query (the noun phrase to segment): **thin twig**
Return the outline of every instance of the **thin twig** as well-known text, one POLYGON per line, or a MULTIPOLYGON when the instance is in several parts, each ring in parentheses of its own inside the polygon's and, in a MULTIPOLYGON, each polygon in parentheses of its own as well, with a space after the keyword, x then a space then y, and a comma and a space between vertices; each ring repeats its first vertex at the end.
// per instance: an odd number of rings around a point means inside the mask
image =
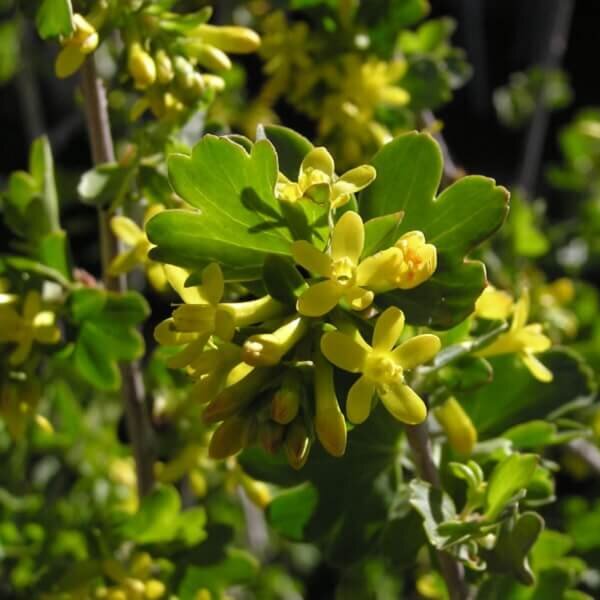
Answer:
MULTIPOLYGON (((146 402, 146 391, 138 362, 134 361, 120 364, 123 387, 123 398, 129 434, 133 450, 136 466, 138 491, 141 496, 146 495, 152 488, 154 480, 153 475, 153 434, 146 402)), ((94 57, 90 56, 82 67, 82 85, 90 144, 94 165, 114 161, 115 157, 107 106, 106 92, 101 79, 97 76, 94 57)), ((108 266, 119 251, 119 244, 110 229, 109 222, 110 215, 106 211, 99 209, 99 224, 103 278, 107 289, 117 292, 127 292, 127 282, 125 277, 114 278, 108 276, 108 266)))
MULTIPOLYGON (((433 460, 428 430, 427 421, 420 424, 412 426, 406 425, 406 431, 407 439, 413 454, 413 458, 420 477, 436 488, 442 488, 438 469, 433 460)), ((466 600, 471 596, 465 578, 464 567, 449 554, 443 551, 436 551, 443 577, 451 600, 466 600)))
MULTIPOLYGON (((525 198, 530 198, 534 195, 543 154, 550 115, 544 100, 542 90, 538 96, 535 109, 526 138, 524 152, 517 184, 525 198)), ((567 45, 574 5, 574 0, 556 0, 556 6, 553 17, 549 38, 546 44, 547 52, 540 65, 545 70, 555 69, 560 67, 567 45)))

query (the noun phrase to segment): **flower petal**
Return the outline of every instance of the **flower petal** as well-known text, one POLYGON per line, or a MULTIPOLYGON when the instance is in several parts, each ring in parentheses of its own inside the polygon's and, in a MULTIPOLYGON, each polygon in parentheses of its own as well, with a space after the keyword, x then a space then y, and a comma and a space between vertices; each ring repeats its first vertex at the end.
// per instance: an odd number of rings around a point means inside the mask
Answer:
POLYGON ((371 165, 362 165, 344 173, 333 186, 334 194, 334 199, 337 194, 350 194, 358 192, 368 186, 376 177, 376 171, 371 165))
POLYGON ((411 338, 404 342, 392 352, 395 361, 404 369, 410 370, 420 365, 430 361, 439 351, 441 347, 441 341, 436 335, 430 334, 423 334, 411 338))
POLYGON ((522 352, 520 356, 524 364, 535 378, 540 381, 546 383, 553 381, 553 373, 531 353, 527 352, 522 352))
POLYGON ((375 384, 365 377, 363 375, 353 384, 348 393, 346 407, 346 411, 348 418, 352 423, 357 424, 363 423, 368 417, 371 410, 373 398, 375 391, 375 384))
POLYGON ((526 326, 516 334, 519 340, 527 351, 534 353, 543 352, 549 349, 552 344, 551 340, 544 334, 542 324, 534 323, 526 326))
POLYGON ((477 300, 475 306, 475 312, 477 317, 490 320, 502 320, 508 317, 513 307, 513 299, 511 295, 504 291, 495 289, 493 286, 487 286, 477 300))
POLYGON ((23 317, 26 321, 33 322, 38 312, 40 312, 41 306, 41 298, 40 293, 36 290, 32 290, 27 293, 24 301, 23 312, 23 317))
POLYGON ((296 263, 303 267, 312 273, 325 277, 329 277, 331 270, 331 258, 318 250, 311 244, 304 240, 300 240, 293 243, 291 249, 292 255, 296 263))
POLYGON ((324 281, 315 284, 308 288, 300 297, 297 302, 297 309, 303 316, 316 317, 323 316, 334 308, 338 303, 343 294, 343 288, 332 281, 324 281))
POLYGON ((357 265, 364 246, 364 229, 363 222, 358 213, 351 211, 344 213, 335 226, 332 233, 331 250, 331 256, 334 261, 343 258, 349 258, 353 264, 357 265))
POLYGON ((157 325, 154 331, 154 338, 159 344, 169 346, 179 345, 195 341, 198 337, 198 333, 184 333, 177 331, 174 327, 174 323, 172 318, 168 318, 157 325))
POLYGON ((424 421, 427 415, 427 409, 425 404, 421 398, 408 386, 404 384, 395 384, 397 385, 388 386, 383 390, 378 390, 379 395, 384 405, 393 416, 400 421, 411 425, 418 424, 424 421))
POLYGON ((110 222, 111 229, 116 237, 130 246, 135 246, 141 239, 145 239, 145 234, 133 220, 124 216, 114 216, 110 222))
POLYGON ((146 275, 152 287, 159 292, 165 290, 168 283, 163 264, 155 261, 147 261, 146 270, 146 275))
POLYGON ((389 351, 394 347, 403 331, 405 322, 405 317, 403 312, 399 309, 395 307, 389 307, 380 315, 375 324, 373 336, 373 348, 378 350, 389 351))
POLYGON ((361 311, 369 307, 372 303, 374 299, 374 292, 355 286, 345 292, 344 296, 349 303, 352 309, 357 311, 361 311))
POLYGON ((530 298, 529 291, 526 287, 522 292, 521 296, 514 306, 514 314, 511 326, 510 331, 516 331, 522 329, 526 324, 528 319, 530 308, 530 298))
POLYGON ((349 336, 338 331, 326 332, 321 338, 320 343, 321 350, 327 359, 336 366, 344 370, 355 373, 361 371, 369 351, 363 346, 349 336))
POLYGON ((17 346, 14 350, 9 357, 9 361, 10 365, 15 366, 22 364, 27 358, 31 350, 33 339, 32 335, 26 335, 21 338, 17 346))
POLYGON ((221 301, 224 293, 224 277, 220 266, 216 263, 210 263, 202 272, 202 288, 205 296, 209 303, 216 305, 221 301))
POLYGON ((112 260, 108 268, 109 275, 116 276, 129 272, 141 263, 135 249, 129 249, 118 255, 112 260))
POLYGON ((320 171, 324 173, 330 178, 332 178, 334 173, 334 161, 330 153, 323 147, 318 147, 311 150, 305 157, 302 162, 300 172, 301 173, 311 169, 320 171))
POLYGON ((214 306, 207 304, 182 304, 174 310, 172 316, 175 329, 181 332, 213 333, 215 328, 215 316, 216 310, 214 306))
POLYGON ((205 303, 206 301, 199 287, 185 287, 185 282, 189 276, 189 271, 173 265, 166 264, 164 266, 167 279, 170 284, 184 302, 191 304, 205 303))

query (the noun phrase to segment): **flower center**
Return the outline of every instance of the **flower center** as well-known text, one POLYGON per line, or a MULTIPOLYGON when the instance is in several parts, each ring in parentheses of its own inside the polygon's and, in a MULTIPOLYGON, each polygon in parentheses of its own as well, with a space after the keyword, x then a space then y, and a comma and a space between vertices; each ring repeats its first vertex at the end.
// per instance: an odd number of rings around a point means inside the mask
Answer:
POLYGON ((329 184, 331 183, 330 177, 324 172, 318 169, 307 167, 301 175, 298 182, 302 190, 302 191, 306 191, 310 186, 324 183, 329 184))
POLYGON ((332 261, 331 268, 331 279, 335 280, 340 285, 346 287, 351 287, 355 285, 356 273, 356 266, 350 258, 346 257, 343 257, 336 260, 332 261))
POLYGON ((367 358, 363 373, 369 379, 381 385, 396 383, 404 381, 403 370, 391 357, 388 353, 383 353, 371 352, 367 358))

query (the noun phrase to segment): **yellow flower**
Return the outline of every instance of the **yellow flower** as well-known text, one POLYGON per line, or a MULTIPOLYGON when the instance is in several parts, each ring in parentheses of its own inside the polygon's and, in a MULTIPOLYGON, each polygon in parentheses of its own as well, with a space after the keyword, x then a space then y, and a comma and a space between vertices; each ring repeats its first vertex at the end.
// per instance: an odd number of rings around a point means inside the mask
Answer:
POLYGON ((405 234, 396 242, 395 246, 365 259, 361 265, 365 273, 370 273, 363 281, 363 285, 376 292, 384 292, 393 289, 411 289, 420 285, 432 276, 437 267, 437 250, 434 245, 426 242, 424 234, 419 231, 412 231, 405 234))
MULTIPOLYGON (((164 268, 162 264, 152 260, 148 257, 148 253, 153 246, 149 241, 144 231, 130 218, 122 216, 116 216, 111 219, 111 228, 116 237, 129 246, 128 250, 115 257, 109 266, 108 271, 110 275, 115 276, 128 272, 138 265, 144 266, 149 281, 156 290, 161 291, 167 287, 167 280, 164 268)), ((153 204, 146 211, 144 218, 144 224, 156 214, 164 209, 163 205, 153 204)))
POLYGON ((514 307, 512 320, 510 328, 507 332, 502 334, 489 345, 476 353, 479 356, 485 357, 513 353, 517 353, 525 365, 536 379, 543 382, 550 382, 553 378, 553 374, 534 355, 547 350, 551 347, 551 341, 542 331, 542 325, 538 323, 527 324, 530 308, 530 299, 528 290, 526 289, 514 307))
POLYGON ((84 17, 80 13, 75 13, 72 18, 73 30, 70 36, 61 41, 63 47, 57 57, 55 65, 55 70, 57 77, 62 78, 68 77, 77 71, 83 63, 87 55, 94 51, 97 47, 99 42, 99 37, 96 28, 84 17))
POLYGON ((470 418, 461 405, 454 397, 450 397, 439 407, 434 410, 435 416, 446 434, 450 446, 457 452, 464 455, 470 455, 477 441, 478 436, 476 430, 470 418))
POLYGON ((291 181, 280 172, 276 189, 277 196, 281 201, 292 202, 297 202, 304 199, 308 199, 320 204, 330 204, 332 208, 336 208, 347 203, 353 194, 367 187, 376 177, 375 169, 368 165, 362 165, 346 172, 339 179, 335 174, 334 160, 325 147, 318 147, 313 149, 306 155, 301 164, 297 183, 291 181))
POLYGON ((409 424, 418 424, 426 418, 427 410, 425 403, 405 382, 405 372, 431 360, 439 351, 441 343, 437 336, 430 334, 417 335, 395 347, 404 327, 404 313, 397 308, 391 307, 383 312, 376 322, 373 335, 373 347, 369 346, 357 333, 354 337, 339 331, 328 332, 321 337, 321 349, 326 358, 336 366, 349 372, 362 374, 349 390, 346 408, 349 420, 354 423, 362 423, 367 419, 371 410, 373 397, 376 392, 386 408, 396 419, 409 424))
POLYGON ((185 282, 189 275, 186 270, 170 265, 164 266, 169 282, 185 303, 176 308, 172 316, 159 324, 154 331, 155 338, 161 345, 186 345, 181 353, 170 359, 170 364, 180 367, 193 364, 203 354, 209 338, 214 335, 226 342, 232 339, 236 326, 243 327, 281 316, 284 307, 268 295, 254 300, 236 303, 221 303, 224 292, 224 276, 218 263, 211 263, 202 271, 202 286, 186 287, 185 282))
POLYGON ((9 364, 16 366, 22 364, 28 357, 34 342, 50 345, 58 343, 61 336, 59 328, 55 324, 56 313, 48 310, 43 310, 39 291, 31 290, 25 296, 22 315, 18 313, 12 305, 6 304, 0 305, 0 343, 16 343, 16 347, 9 357, 9 364))
POLYGON ((475 304, 475 315, 480 318, 491 320, 502 320, 507 319, 513 309, 513 299, 511 295, 504 291, 498 290, 492 286, 488 285, 477 300, 475 304))
POLYGON ((349 211, 342 216, 332 231, 330 254, 323 253, 304 240, 294 242, 292 246, 292 255, 297 263, 308 270, 327 279, 310 286, 298 299, 297 308, 302 315, 315 317, 324 315, 335 307, 341 299, 346 299, 353 310, 363 310, 372 303, 374 296, 373 292, 362 288, 361 283, 364 274, 359 261, 364 245, 364 229, 362 220, 357 213, 349 211))

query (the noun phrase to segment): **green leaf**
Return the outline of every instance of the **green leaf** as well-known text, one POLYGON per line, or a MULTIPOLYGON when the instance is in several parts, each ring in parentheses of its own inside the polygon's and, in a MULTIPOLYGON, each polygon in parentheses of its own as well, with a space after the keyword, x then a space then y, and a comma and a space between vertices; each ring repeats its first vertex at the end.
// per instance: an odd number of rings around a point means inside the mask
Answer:
POLYGON ((546 421, 540 420, 535 420, 517 425, 504 432, 501 437, 508 439, 513 443, 514 447, 518 449, 543 447, 552 443, 557 433, 557 428, 556 424, 546 421))
POLYGON ((79 196, 84 203, 100 207, 110 207, 114 209, 121 204, 130 188, 133 179, 137 172, 136 168, 129 166, 123 166, 117 163, 105 163, 94 168, 84 173, 81 178, 77 189, 79 196))
POLYGON ((45 216, 50 228, 50 232, 55 232, 60 230, 59 219, 59 205, 54 172, 54 162, 51 147, 47 136, 43 136, 36 139, 32 144, 30 151, 29 162, 31 174, 36 181, 42 197, 45 216))
MULTIPOLYGON (((354 428, 348 437, 348 444, 345 455, 340 458, 331 457, 317 445, 313 447, 307 464, 299 471, 293 470, 281 455, 272 456, 257 448, 246 449, 239 458, 245 471, 257 479, 287 486, 296 486, 309 481, 317 493, 316 505, 308 521, 302 526, 298 523, 294 533, 302 531, 303 541, 320 543, 320 547, 334 564, 347 565, 360 559, 382 541, 382 535, 390 521, 398 516, 397 509, 403 504, 406 513, 409 508, 398 480, 401 476, 398 449, 398 444, 403 428, 391 419, 385 410, 379 404, 365 423, 354 428)), ((298 517, 300 522, 305 518, 305 514, 298 517)), ((292 525, 288 522, 288 530, 292 525)))
POLYGON ((527 556, 539 537, 545 523, 539 514, 531 512, 522 513, 518 518, 505 521, 501 527, 496 544, 488 559, 489 566, 492 571, 507 572, 511 574, 524 584, 529 585, 534 584, 534 577, 527 556))
POLYGON ((220 597, 226 588, 250 582, 258 573, 259 566, 255 558, 250 554, 242 550, 230 549, 225 559, 215 564, 208 564, 200 566, 188 566, 177 591, 180 600, 196 600, 199 589, 207 589, 216 597, 220 597))
POLYGON ((121 537, 142 544, 170 541, 173 537, 174 526, 179 514, 181 504, 178 492, 171 486, 159 485, 151 493, 142 498, 138 511, 118 527, 121 537))
POLYGON ((60 230, 47 235, 40 240, 38 251, 40 261, 50 268, 54 269, 59 272, 66 279, 71 280, 71 263, 69 251, 69 241, 67 235, 64 231, 60 230))
POLYGON ((484 265, 479 262, 465 262, 466 255, 495 232, 503 222, 508 210, 508 191, 496 186, 493 180, 478 176, 465 177, 444 190, 437 198, 435 196, 441 180, 443 163, 440 148, 429 134, 411 133, 401 136, 385 146, 377 153, 372 162, 377 171, 377 179, 361 193, 359 200, 361 214, 368 219, 380 217, 401 211, 405 214, 395 234, 399 236, 408 231, 418 230, 424 233, 428 242, 433 243, 438 251, 438 267, 436 273, 425 283, 411 290, 397 290, 377 297, 383 304, 400 306, 405 312, 409 322, 446 330, 460 322, 473 312, 475 301, 486 284, 484 265))
POLYGON ((9 19, 0 23, 0 85, 8 82, 14 75, 19 67, 20 59, 20 43, 21 27, 19 19, 9 19))
POLYGON ((81 375, 90 383, 99 389, 110 390, 118 388, 121 382, 117 361, 134 360, 144 353, 144 340, 135 327, 149 314, 149 308, 143 297, 135 292, 116 294, 94 289, 85 288, 76 290, 70 295, 70 306, 72 319, 79 327, 73 355, 75 365, 81 375))
POLYGON ((278 157, 280 171, 287 177, 292 180, 296 180, 299 172, 302 161, 306 155, 313 147, 311 143, 308 139, 291 129, 276 125, 264 125, 264 131, 267 139, 272 143, 276 150, 278 157))
POLYGON ((209 262, 215 261, 220 263, 228 279, 256 279, 260 277, 264 259, 267 254, 289 255, 292 236, 282 215, 281 208, 273 193, 278 171, 277 156, 270 142, 265 139, 255 143, 249 155, 239 144, 207 134, 195 147, 191 156, 171 155, 168 162, 170 180, 176 192, 187 202, 202 212, 180 211, 166 211, 155 216, 146 226, 149 239, 159 247, 153 250, 152 256, 157 259, 197 270, 209 262))
POLYGON ((485 518, 489 521, 495 520, 501 513, 505 507, 517 493, 525 489, 533 477, 539 461, 537 455, 529 454, 515 454, 507 458, 495 467, 489 480, 485 500, 485 518))
POLYGON ((265 260, 263 268, 263 281, 268 293, 275 299, 284 304, 295 305, 298 297, 306 287, 306 282, 294 264, 292 260, 287 258, 276 255, 268 255, 265 260))
POLYGON ((591 372, 575 352, 564 349, 554 349, 538 356, 554 375, 552 383, 542 383, 535 379, 515 354, 495 357, 488 359, 494 370, 494 380, 492 384, 461 396, 461 403, 469 415, 482 439, 498 435, 512 426, 533 419, 543 419, 558 409, 564 409, 571 403, 583 404, 591 402, 596 390, 596 385, 591 372))
POLYGON ((0 270, 7 267, 23 272, 34 274, 45 279, 52 280, 58 283, 64 287, 69 288, 71 284, 59 271, 34 260, 20 256, 3 256, 0 260, 0 270))
POLYGON ((444 548, 453 538, 449 535, 444 535, 437 530, 442 523, 456 519, 456 509, 452 498, 442 490, 433 487, 428 483, 418 479, 414 479, 409 483, 410 495, 410 503, 423 519, 423 526, 430 543, 435 547, 439 549, 444 548))
POLYGON ((318 501, 318 492, 309 482, 297 487, 282 491, 270 503, 267 510, 268 522, 274 530, 290 539, 299 541, 303 539, 304 529, 311 517, 318 501))
POLYGON ((363 257, 370 256, 381 250, 388 248, 395 243, 400 236, 398 232, 404 215, 403 211, 373 218, 369 220, 364 224, 365 232, 365 242, 363 252, 363 257))
POLYGON ((72 18, 72 9, 70 0, 43 0, 37 12, 36 19, 36 25, 39 34, 42 39, 46 39, 59 36, 67 36, 73 31, 72 18))

